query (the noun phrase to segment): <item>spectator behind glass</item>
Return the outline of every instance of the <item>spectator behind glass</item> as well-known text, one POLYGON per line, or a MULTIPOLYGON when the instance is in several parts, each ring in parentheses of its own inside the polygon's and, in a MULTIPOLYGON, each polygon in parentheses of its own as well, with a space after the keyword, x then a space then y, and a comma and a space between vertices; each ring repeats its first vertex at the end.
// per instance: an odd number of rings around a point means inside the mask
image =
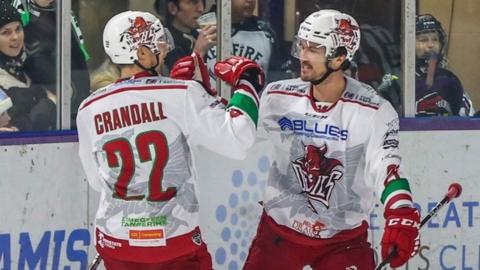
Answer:
MULTIPOLYGON (((14 0, 13 5, 20 11, 25 31, 25 44, 28 57, 25 63, 25 70, 30 76, 34 84, 43 84, 54 96, 56 87, 56 77, 57 73, 55 64, 57 55, 56 46, 56 15, 55 0, 14 0)), ((89 56, 85 48, 82 34, 77 21, 72 13, 71 18, 72 33, 71 31, 71 74, 72 86, 71 109, 71 120, 72 128, 75 128, 75 120, 77 111, 80 104, 90 93, 90 79, 86 62, 89 56)))
MULTIPOLYGON (((259 64, 265 72, 268 80, 268 73, 269 67, 274 67, 269 63, 276 58, 271 56, 273 53, 277 54, 276 40, 274 32, 265 22, 260 20, 253 14, 256 7, 256 0, 232 0, 231 3, 232 10, 231 14, 232 28, 232 54, 236 56, 240 56, 248 58, 259 64)), ((216 61, 216 47, 212 47, 207 53, 206 58, 206 63, 208 67, 211 78, 211 84, 215 85, 214 69, 213 68, 216 61)), ((210 11, 214 11, 216 8, 214 5, 210 11)))
POLYGON ((21 131, 32 131, 48 130, 55 127, 56 111, 55 105, 47 96, 46 90, 42 87, 32 84, 24 69, 24 63, 26 55, 24 49, 24 32, 21 24, 20 15, 17 10, 13 7, 9 1, 3 0, 0 3, 0 88, 5 91, 12 101, 13 105, 8 111, 11 117, 11 125, 21 131))
POLYGON ((91 78, 92 76, 91 83, 91 91, 95 91, 112 83, 116 82, 120 77, 120 68, 116 65, 108 58, 95 70, 92 73, 91 78))
POLYGON ((0 132, 12 131, 16 131, 18 130, 14 127, 10 127, 10 121, 11 120, 10 116, 7 111, 13 106, 12 102, 10 98, 3 90, 0 90, 0 132))
POLYGON ((162 12, 162 6, 167 5, 166 16, 166 26, 171 32, 175 45, 175 49, 168 54, 165 61, 167 67, 170 71, 175 62, 179 59, 190 54, 194 51, 198 53, 202 57, 204 57, 206 53, 216 42, 216 26, 212 25, 206 26, 199 30, 199 25, 196 20, 201 16, 205 8, 203 0, 156 0, 155 5, 156 10, 160 15, 162 12))
MULTIPOLYGON (((416 116, 472 116, 474 111, 471 101, 464 92, 461 82, 455 74, 449 70, 445 69, 446 61, 443 50, 446 44, 446 34, 439 21, 433 16, 429 14, 425 14, 416 16, 416 68, 415 79, 416 112, 416 116)), ((383 79, 381 84, 378 88, 379 93, 385 98, 390 101, 399 114, 402 110, 401 97, 401 91, 399 83, 399 76, 392 74, 386 74, 383 79)))

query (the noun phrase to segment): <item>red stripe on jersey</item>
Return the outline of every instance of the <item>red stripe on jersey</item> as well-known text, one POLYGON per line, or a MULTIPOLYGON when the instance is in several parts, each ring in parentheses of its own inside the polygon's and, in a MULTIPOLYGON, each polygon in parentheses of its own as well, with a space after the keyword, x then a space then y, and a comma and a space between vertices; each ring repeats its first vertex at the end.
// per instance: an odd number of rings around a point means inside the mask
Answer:
POLYGON ((251 94, 255 99, 257 104, 259 104, 259 100, 255 91, 255 90, 248 85, 246 84, 240 84, 235 88, 237 89, 241 89, 251 94))
POLYGON ((291 96, 302 97, 308 97, 307 95, 294 93, 289 93, 281 91, 272 91, 268 92, 268 95, 273 94, 287 95, 291 96))
POLYGON ((396 195, 389 199, 386 203, 384 207, 386 209, 390 209, 391 207, 391 205, 400 200, 407 200, 412 201, 412 197, 409 194, 403 193, 396 195))
POLYGON ((371 108, 376 110, 380 107, 372 105, 364 103, 360 101, 354 100, 344 99, 346 98, 340 98, 340 100, 344 102, 348 102, 358 104, 365 107, 371 108))
POLYGON ((270 94, 276 94, 293 96, 300 97, 304 97, 309 99, 312 107, 316 112, 319 112, 323 113, 327 112, 333 108, 334 108, 337 102, 336 102, 331 105, 327 107, 320 107, 316 105, 315 100, 315 99, 311 97, 313 96, 312 87, 310 91, 311 92, 310 95, 301 94, 295 93, 288 93, 280 91, 272 91, 267 93, 270 94))
POLYGON ((186 90, 188 86, 186 85, 152 85, 150 86, 146 86, 128 87, 120 88, 107 93, 106 94, 95 97, 83 104, 83 106, 79 109, 81 110, 88 106, 92 103, 99 100, 111 95, 116 94, 127 91, 144 90, 186 90))

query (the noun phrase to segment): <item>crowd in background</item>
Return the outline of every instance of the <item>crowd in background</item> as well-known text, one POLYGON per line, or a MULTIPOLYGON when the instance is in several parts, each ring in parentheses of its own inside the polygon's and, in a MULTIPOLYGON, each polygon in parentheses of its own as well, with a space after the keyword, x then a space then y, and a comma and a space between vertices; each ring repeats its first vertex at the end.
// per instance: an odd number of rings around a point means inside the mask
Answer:
MULTIPOLYGON (((57 107, 56 33, 56 0, 0 0, 0 89, 13 105, 2 114, 9 119, 2 127, 1 131, 45 131, 57 129, 57 107)), ((434 15, 422 14, 416 19, 416 116, 475 116, 475 108, 460 80, 447 66, 445 51, 448 39, 444 28, 434 15)), ((298 61, 290 56, 291 41, 284 40, 283 20, 279 21, 275 3, 250 0, 232 0, 232 54, 251 58, 263 67, 267 75, 267 81, 296 77, 298 61)), ((390 27, 376 23, 369 18, 363 18, 358 15, 362 37, 359 51, 354 58, 348 74, 371 86, 393 104, 398 113, 402 113, 401 88, 399 81, 401 71, 398 26, 390 27)), ((213 68, 216 58, 217 25, 215 20, 203 23, 215 16, 215 5, 208 8, 204 0, 155 0, 153 8, 169 29, 175 44, 175 49, 166 56, 166 69, 161 73, 166 76, 176 60, 195 51, 203 57, 208 67, 213 86, 215 79, 213 68), (207 19, 201 17, 207 13, 207 19)), ((72 12, 71 19, 72 32, 71 37, 71 121, 73 130, 79 104, 93 91, 119 79, 119 71, 106 59, 100 67, 88 67, 89 54, 84 42, 84 38, 77 19, 72 12)), ((310 9, 334 8, 352 14, 352 1, 314 1, 306 6, 310 9)))

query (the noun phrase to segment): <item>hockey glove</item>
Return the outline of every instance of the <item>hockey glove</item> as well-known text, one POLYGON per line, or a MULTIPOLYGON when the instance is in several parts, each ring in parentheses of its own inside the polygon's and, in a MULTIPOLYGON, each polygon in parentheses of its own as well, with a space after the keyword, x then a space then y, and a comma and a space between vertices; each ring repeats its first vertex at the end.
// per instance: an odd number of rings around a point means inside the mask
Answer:
POLYGON ((417 253, 420 245, 419 231, 420 217, 418 211, 414 208, 407 207, 409 208, 386 209, 384 215, 386 220, 384 232, 381 243, 382 249, 382 258, 385 259, 391 252, 395 251, 396 255, 391 260, 389 265, 393 268, 397 268, 404 264, 417 253))
POLYGON ((202 58, 197 53, 193 52, 191 55, 181 58, 176 61, 170 73, 170 77, 174 79, 191 80, 195 80, 201 83, 207 91, 207 92, 213 96, 217 96, 217 91, 211 86, 210 82, 210 78, 208 74, 208 70, 202 58))
POLYGON ((258 94, 263 89, 265 82, 265 76, 263 71, 261 67, 255 62, 247 58, 236 56, 234 56, 222 61, 216 63, 214 69, 215 75, 220 79, 224 81, 228 84, 235 88, 239 83, 241 78, 242 79, 246 80, 252 84, 258 94))

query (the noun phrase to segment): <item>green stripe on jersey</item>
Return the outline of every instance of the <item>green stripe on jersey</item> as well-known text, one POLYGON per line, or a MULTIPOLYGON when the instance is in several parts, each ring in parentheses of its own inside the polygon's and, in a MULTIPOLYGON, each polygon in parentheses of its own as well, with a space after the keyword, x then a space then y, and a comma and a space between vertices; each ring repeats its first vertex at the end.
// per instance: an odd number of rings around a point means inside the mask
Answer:
POLYGON ((411 191, 407 179, 403 178, 399 178, 399 179, 392 180, 391 182, 387 184, 387 185, 382 193, 381 200, 382 204, 384 204, 386 199, 391 193, 396 191, 399 190, 405 190, 411 193, 411 191))
POLYGON ((256 127, 258 120, 258 108, 255 102, 250 96, 243 94, 239 92, 236 92, 232 97, 229 102, 227 108, 234 107, 236 107, 241 110, 248 114, 248 115, 252 120, 256 127))

